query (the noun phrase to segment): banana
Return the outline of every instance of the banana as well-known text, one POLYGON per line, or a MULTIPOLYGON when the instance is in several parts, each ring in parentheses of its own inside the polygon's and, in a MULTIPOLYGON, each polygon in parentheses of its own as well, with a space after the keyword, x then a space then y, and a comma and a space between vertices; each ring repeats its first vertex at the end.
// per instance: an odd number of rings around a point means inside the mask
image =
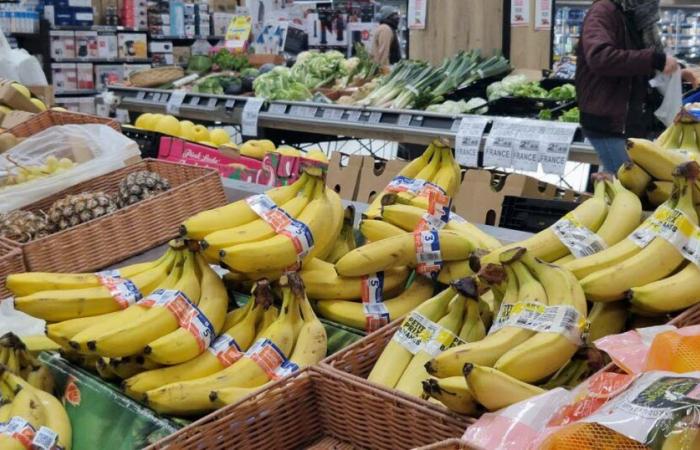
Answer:
POLYGON ((65 409, 59 400, 49 393, 39 390, 35 390, 34 393, 39 400, 45 412, 46 421, 43 425, 57 434, 57 443, 60 448, 67 450, 71 450, 72 446, 72 428, 70 420, 65 409))
MULTIPOLYGON (((505 251, 518 247, 526 248, 528 252, 534 256, 549 262, 554 261, 567 255, 569 252, 568 250, 550 227, 523 241, 505 246, 490 253, 482 258, 482 265, 489 263, 494 263, 498 262, 498 254, 505 251)), ((606 217, 608 208, 605 198, 605 185, 603 181, 598 181, 595 186, 595 194, 569 213, 576 221, 590 230, 597 231, 606 217)))
MULTIPOLYGON (((578 343, 557 332, 539 332, 529 339, 506 352, 498 359, 493 367, 513 377, 526 382, 533 382, 541 380, 557 371, 567 363, 579 348, 578 343)), ((521 259, 540 281, 547 295, 549 306, 560 305, 572 306, 585 319, 587 311, 586 299, 578 282, 570 272, 537 260, 526 253, 521 259)))
MULTIPOLYGON (((451 148, 446 147, 436 149, 440 157, 439 167, 436 173, 429 181, 443 189, 448 197, 454 197, 459 187, 461 180, 459 171, 455 170, 456 163, 453 157, 451 148)), ((425 197, 417 197, 410 200, 410 203, 415 206, 427 209, 429 200, 425 197)))
MULTIPOLYGON (((139 354, 148 343, 178 328, 178 319, 172 311, 163 306, 153 306, 134 320, 121 326, 87 343, 88 349, 93 352, 108 357, 121 357, 139 354)), ((195 305, 199 300, 201 288, 197 275, 197 264, 193 253, 187 251, 182 276, 176 285, 175 290, 183 293, 195 305)))
MULTIPOLYGON (((439 149, 435 148, 432 156, 429 162, 416 175, 414 179, 431 182, 439 171, 442 157, 442 153, 439 149)), ((409 203, 415 196, 413 193, 405 192, 399 192, 396 197, 398 202, 409 203)), ((433 148, 433 145, 429 146, 433 148)))
MULTIPOLYGON (((204 238, 208 235, 219 230, 231 228, 246 224, 260 218, 250 207, 244 198, 233 203, 217 208, 201 212, 183 222, 180 229, 182 235, 194 240, 200 240, 204 238)), ((292 185, 275 188, 266 192, 267 196, 278 205, 286 203, 296 196, 308 180, 308 175, 302 174, 300 178, 292 185)))
MULTIPOLYGON (((417 262, 415 235, 410 232, 405 234, 388 238, 383 240, 369 243, 350 252, 338 261, 336 265, 337 272, 343 276, 360 276, 383 271, 398 266, 416 266, 417 262)), ((441 257, 442 261, 466 260, 473 250, 468 240, 456 233, 449 231, 437 231, 441 257)))
POLYGON ((144 371, 154 370, 161 367, 160 365, 152 362, 140 355, 137 356, 120 358, 113 358, 109 359, 110 370, 120 379, 124 380, 144 371))
MULTIPOLYGON (((93 273, 80 273, 72 274, 56 273, 34 272, 28 272, 7 275, 5 286, 17 297, 25 296, 43 291, 69 290, 82 289, 90 287, 101 287, 102 285, 97 275, 93 273)), ((162 263, 170 255, 166 253, 162 257, 157 260, 127 266, 119 269, 119 273, 122 278, 130 279, 137 275, 152 269, 162 263)))
POLYGON ((438 275, 437 281, 443 284, 448 284, 466 277, 474 275, 473 271, 469 265, 469 261, 451 261, 443 263, 442 267, 438 275))
POLYGON ((297 295, 297 301, 300 306, 300 311, 303 317, 303 324, 298 334, 294 349, 289 359, 296 364, 300 369, 317 364, 326 356, 327 350, 327 336, 325 328, 315 314, 303 290, 303 285, 300 277, 296 274, 289 274, 289 279, 293 295, 297 295))
POLYGON ((47 336, 64 348, 70 348, 69 341, 80 332, 98 324, 121 317, 122 310, 111 313, 68 320, 47 325, 47 336))
POLYGON ((653 178, 638 165, 631 161, 626 161, 620 168, 617 173, 617 177, 624 187, 640 197, 644 194, 647 187, 653 178))
POLYGON ((671 141, 671 137, 675 128, 676 124, 674 124, 664 130, 654 141, 657 146, 664 149, 669 148, 677 148, 677 145, 673 145, 671 141))
MULTIPOLYGON (((256 242, 273 237, 276 233, 269 223, 261 218, 236 227, 219 230, 207 235, 201 242, 206 256, 215 261, 219 259, 219 251, 226 248, 250 242, 256 242)), ((302 193, 280 206, 290 217, 297 218, 310 201, 316 184, 316 180, 312 179, 305 183, 302 193)))
POLYGON ((466 306, 464 322, 459 334, 459 338, 465 342, 475 342, 483 339, 486 335, 486 328, 479 312, 479 303, 478 299, 468 298, 466 302, 466 306))
MULTIPOLYGON (((422 348, 418 353, 415 354, 401 376, 394 389, 412 396, 419 397, 422 392, 422 382, 429 377, 424 367, 427 362, 433 356, 422 348)), ((451 301, 448 307, 448 313, 436 323, 444 330, 448 332, 445 342, 441 342, 443 348, 448 348, 461 328, 465 307, 466 297, 458 293, 451 301)))
POLYGON ((450 410, 462 414, 474 416, 478 413, 478 406, 467 384, 464 376, 456 376, 442 379, 431 378, 422 382, 423 390, 423 395, 437 400, 450 410))
POLYGON ((12 406, 11 403, 6 403, 1 406, 0 407, 0 423, 8 422, 11 417, 10 415, 12 406))
MULTIPOLYGON (((357 301, 337 300, 320 300, 316 302, 316 310, 321 317, 355 328, 361 329, 365 329, 366 323, 366 318, 362 303, 357 301)), ((383 302, 389 313, 390 320, 394 320, 405 315, 420 305, 428 299, 433 291, 433 283, 425 277, 417 277, 412 284, 403 292, 396 297, 387 300, 383 302)))
POLYGON ((665 202, 669 200, 673 192, 673 182, 665 181, 651 181, 647 187, 646 191, 646 195, 650 203, 654 206, 658 206, 665 202))
MULTIPOLYGON (((368 377, 368 381, 376 383, 389 388, 393 388, 400 378, 413 357, 412 353, 401 344, 396 339, 392 338, 386 346, 373 367, 368 377)), ((449 303, 456 294, 456 289, 449 287, 414 309, 415 311, 427 319, 434 322, 437 321, 446 314, 449 303)), ((402 326, 407 324, 408 318, 402 322, 402 326)))
POLYGON ((264 309, 273 307, 265 303, 264 297, 269 290, 269 284, 259 284, 254 295, 242 310, 245 311, 243 318, 225 331, 220 338, 219 342, 230 348, 237 347, 237 351, 225 351, 214 345, 207 351, 193 359, 181 364, 143 372, 133 376, 123 382, 122 387, 128 396, 140 401, 146 392, 169 384, 201 378, 211 375, 220 371, 237 360, 250 346, 254 340, 256 333, 256 324, 260 319, 264 309))
POLYGON ((341 231, 337 238, 332 250, 327 259, 328 262, 333 264, 348 252, 356 248, 354 229, 354 207, 349 207, 345 209, 343 223, 341 231))
MULTIPOLYGON (((303 267, 300 274, 304 283, 306 294, 312 299, 319 300, 324 299, 357 300, 362 298, 362 279, 357 277, 340 277, 335 271, 334 265, 318 259, 314 259, 303 267)), ((409 273, 407 267, 395 267, 384 272, 384 289, 386 293, 392 293, 403 288, 409 273)))
POLYGON ((612 200, 605 220, 596 233, 609 247, 623 240, 639 226, 642 220, 642 207, 640 199, 632 192, 628 190, 621 184, 619 180, 615 179, 612 181, 606 181, 609 193, 611 194, 612 200))
POLYGON ((45 335, 34 335, 30 336, 23 336, 22 341, 26 346, 28 351, 32 353, 38 353, 42 351, 55 351, 60 349, 61 345, 55 341, 51 339, 45 335))
MULTIPOLYGON (((633 287, 641 286, 666 277, 676 269, 684 260, 683 256, 672 244, 661 238, 657 237, 646 247, 630 258, 615 265, 595 272, 581 280, 581 285, 588 299, 594 301, 611 301, 623 298, 627 290, 633 287)), ((683 212, 691 223, 697 226, 698 218, 693 206, 693 191, 692 187, 700 169, 696 162, 690 162, 678 167, 680 190, 680 197, 676 208, 683 212), (690 178, 690 182, 685 177, 690 178)))
MULTIPOLYGON (((280 234, 268 239, 257 242, 243 244, 221 250, 221 260, 231 269, 240 272, 249 272, 282 270, 296 264, 298 260, 298 253, 295 242, 285 235, 280 234)), ((328 218, 332 216, 332 206, 325 192, 325 187, 322 183, 318 183, 315 189, 314 198, 296 220, 305 224, 314 242, 314 247, 319 246, 323 234, 329 235, 328 230, 323 228, 328 222, 328 218)))
POLYGON ((698 295, 700 288, 700 270, 697 265, 690 263, 679 272, 670 276, 648 284, 631 288, 626 295, 632 306, 647 311, 659 313, 665 313, 683 310, 697 303, 700 299, 698 295))
POLYGON ((688 161, 688 157, 682 153, 672 150, 665 150, 659 147, 652 142, 644 139, 638 139, 628 138, 627 148, 629 156, 634 162, 642 168, 656 180, 668 181, 672 181, 674 169, 679 165, 688 161))
POLYGON ((363 219, 359 225, 359 230, 362 235, 369 242, 374 242, 383 240, 392 237, 405 235, 407 232, 396 226, 384 221, 376 219, 363 219))
POLYGON ((39 367, 31 371, 26 378, 27 383, 34 387, 38 389, 49 393, 53 392, 55 382, 51 372, 49 368, 41 364, 39 367))
POLYGON ((680 145, 678 148, 683 151, 696 153, 699 151, 698 146, 697 138, 695 128, 692 124, 682 124, 682 137, 680 145))
MULTIPOLYGON (((270 377, 256 361, 248 357, 243 357, 230 366, 214 374, 194 380, 170 384, 147 392, 145 396, 145 403, 158 412, 163 413, 181 415, 188 415, 200 413, 214 408, 213 404, 209 397, 210 392, 226 387, 254 388, 269 382, 270 377)), ((299 309, 296 299, 289 290, 283 288, 284 300, 280 316, 264 333, 264 337, 272 341, 283 354, 289 355, 293 349, 295 338, 294 328, 296 323, 301 321, 299 315, 299 309)))
MULTIPOLYGON (((82 317, 100 315, 120 310, 120 304, 115 301, 109 289, 103 286, 82 289, 43 291, 21 297, 15 298, 15 308, 36 317, 52 322, 67 320, 82 317)), ((172 258, 168 257, 158 265, 147 271, 133 276, 130 281, 145 295, 150 294, 155 288, 167 275, 172 258)))
POLYGON ((211 391, 209 395, 209 398, 211 402, 211 409, 221 408, 227 405, 237 403, 244 398, 260 390, 269 383, 262 384, 264 385, 253 387, 229 387, 211 391))
POLYGON ((466 235, 477 241, 477 248, 491 251, 502 247, 503 245, 499 240, 482 230, 476 225, 469 222, 453 213, 451 219, 446 226, 446 230, 454 231, 464 235, 466 235))
POLYGON ((326 188, 326 197, 330 205, 330 216, 332 225, 321 233, 312 249, 302 262, 307 262, 315 257, 325 261, 332 251, 335 243, 336 237, 340 235, 344 221, 344 210, 341 198, 333 189, 326 188))
POLYGON ((623 331, 628 317, 628 310, 627 305, 623 302, 612 302, 608 303, 598 302, 593 304, 588 319, 590 325, 587 336, 587 344, 591 345, 598 339, 609 335, 613 335, 623 331))
MULTIPOLYGON (((11 417, 17 416, 21 417, 34 427, 37 430, 46 420, 46 413, 39 398, 36 393, 38 391, 29 387, 22 387, 16 394, 12 402, 11 417)), ((9 375, 6 371, 3 375, 4 379, 9 375)))
MULTIPOLYGON (((221 330, 224 322, 229 299, 226 288, 220 278, 201 256, 195 255, 198 270, 201 275, 200 279, 201 291, 198 307, 202 314, 208 319, 213 331, 213 335, 209 337, 212 342, 221 330)), ((144 353, 150 361, 164 365, 172 365, 181 363, 194 358, 204 352, 207 348, 200 348, 200 344, 191 332, 181 327, 170 333, 161 337, 150 343, 144 348, 144 353)))
POLYGON ((255 331, 254 338, 252 342, 255 342, 262 338, 264 339, 265 334, 269 326, 276 321, 279 316, 279 311, 276 306, 271 306, 262 313, 262 318, 258 322, 255 331))
POLYGON ((495 411, 535 396, 542 394, 546 391, 538 387, 525 383, 507 375, 493 368, 480 366, 468 363, 464 367, 463 371, 469 389, 476 401, 490 411, 495 411))

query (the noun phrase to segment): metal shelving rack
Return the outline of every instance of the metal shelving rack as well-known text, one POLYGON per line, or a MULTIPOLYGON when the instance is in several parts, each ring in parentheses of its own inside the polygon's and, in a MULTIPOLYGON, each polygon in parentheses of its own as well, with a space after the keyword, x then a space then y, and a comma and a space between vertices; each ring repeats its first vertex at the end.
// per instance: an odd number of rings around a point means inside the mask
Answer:
MULTIPOLYGON (((377 139, 401 143, 426 145, 438 137, 447 138, 453 146, 462 115, 449 115, 410 110, 398 110, 322 104, 305 102, 285 102, 275 101, 264 104, 258 116, 259 135, 276 138, 283 136, 289 144, 295 139, 297 143, 343 139, 377 139)), ((111 86, 107 89, 120 99, 119 108, 136 113, 171 113, 183 119, 238 125, 241 121, 243 109, 250 97, 197 94, 187 93, 174 114, 169 106, 173 92, 166 90, 131 88, 111 86)), ((569 160, 589 164, 599 164, 597 156, 593 148, 578 137, 570 148, 569 160)), ((481 151, 486 139, 482 139, 481 151)))

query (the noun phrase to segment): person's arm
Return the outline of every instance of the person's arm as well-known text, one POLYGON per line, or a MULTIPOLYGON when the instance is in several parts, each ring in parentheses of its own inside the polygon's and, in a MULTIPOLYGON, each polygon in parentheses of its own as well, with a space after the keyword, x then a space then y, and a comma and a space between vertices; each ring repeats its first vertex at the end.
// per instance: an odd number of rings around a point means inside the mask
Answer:
POLYGON ((379 26, 376 31, 376 37, 374 41, 375 47, 373 50, 374 62, 381 66, 389 65, 390 48, 393 37, 393 32, 389 26, 379 26))
POLYGON ((666 64, 666 55, 653 49, 631 50, 620 49, 616 47, 614 32, 615 22, 613 18, 608 15, 598 13, 589 15, 584 25, 581 44, 586 61, 591 70, 602 76, 621 77, 629 76, 652 75, 655 70, 664 71, 666 64))

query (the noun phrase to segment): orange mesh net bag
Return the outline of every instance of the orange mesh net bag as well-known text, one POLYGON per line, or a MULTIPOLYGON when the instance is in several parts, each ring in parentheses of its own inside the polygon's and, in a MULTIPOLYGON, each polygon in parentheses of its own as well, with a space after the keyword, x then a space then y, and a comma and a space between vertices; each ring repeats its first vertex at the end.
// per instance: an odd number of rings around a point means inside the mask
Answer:
POLYGON ((688 329, 683 329, 663 332, 656 335, 653 340, 648 353, 645 367, 645 371, 662 370, 678 373, 685 373, 689 372, 700 371, 700 335, 698 327, 693 327, 696 331, 694 333, 688 329))

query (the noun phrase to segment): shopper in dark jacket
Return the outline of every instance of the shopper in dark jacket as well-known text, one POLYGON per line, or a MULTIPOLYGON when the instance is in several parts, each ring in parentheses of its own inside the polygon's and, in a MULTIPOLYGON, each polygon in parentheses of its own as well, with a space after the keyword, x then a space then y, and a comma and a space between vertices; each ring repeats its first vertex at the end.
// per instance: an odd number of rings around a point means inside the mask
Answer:
POLYGON ((578 101, 581 112, 581 124, 585 135, 592 143, 606 171, 615 172, 628 158, 625 148, 625 137, 645 137, 647 130, 649 80, 658 70, 670 75, 680 68, 675 58, 664 53, 658 33, 659 0, 597 0, 592 5, 585 19, 577 52, 577 64, 576 81, 578 101))

